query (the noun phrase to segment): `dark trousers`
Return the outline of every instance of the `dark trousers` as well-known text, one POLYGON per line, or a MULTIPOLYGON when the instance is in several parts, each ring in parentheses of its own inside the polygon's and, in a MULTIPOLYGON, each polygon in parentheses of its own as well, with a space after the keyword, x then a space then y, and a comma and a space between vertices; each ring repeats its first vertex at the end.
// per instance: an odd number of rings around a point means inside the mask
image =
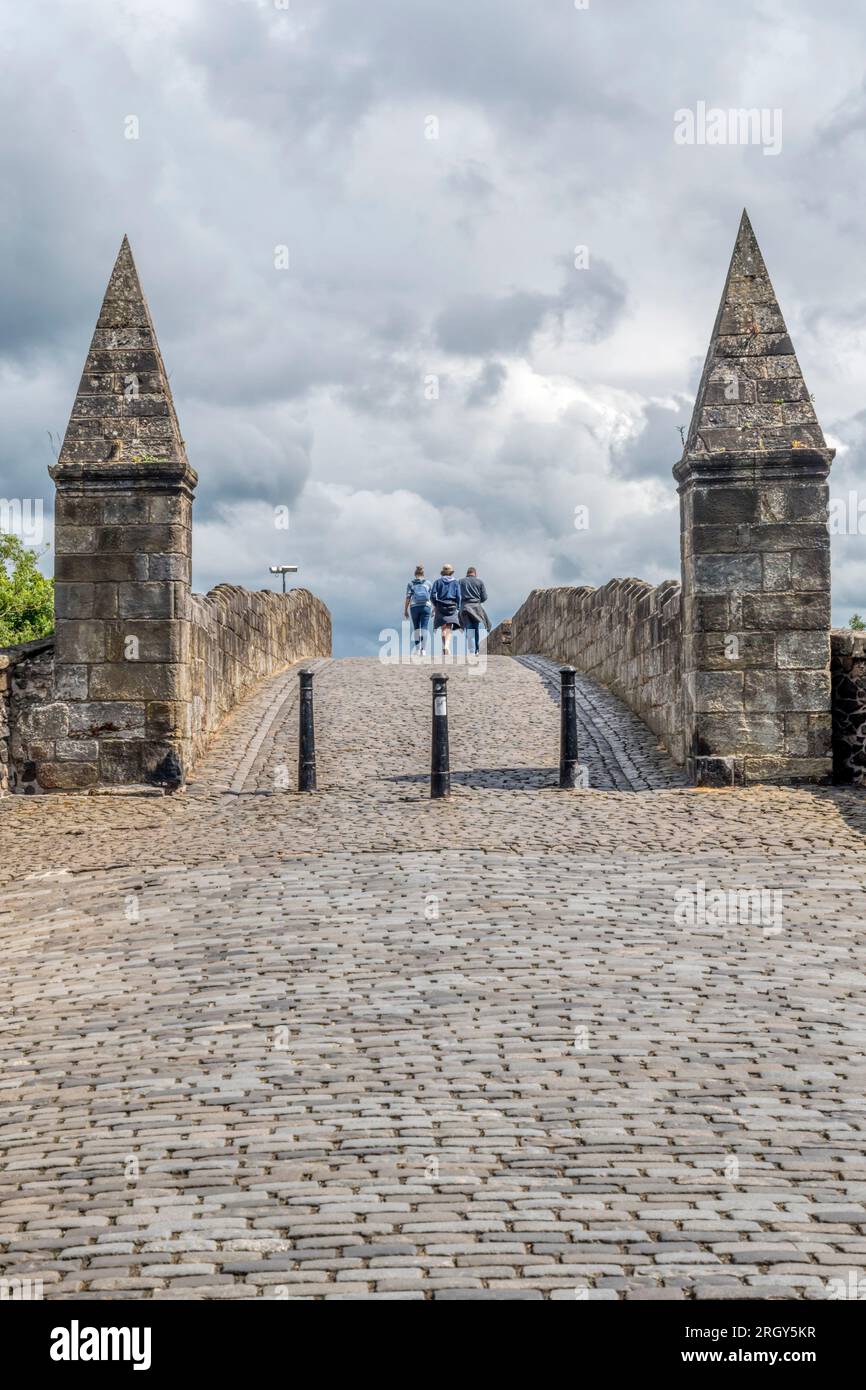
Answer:
POLYGON ((424 649, 429 641, 429 629, 432 612, 431 607, 424 605, 410 605, 410 618, 412 625, 415 646, 424 649))
POLYGON ((473 653, 478 654, 480 650, 480 625, 478 621, 465 620, 463 624, 463 629, 466 634, 466 647, 467 653, 473 653), (473 644, 473 636, 474 638, 474 647, 473 644))

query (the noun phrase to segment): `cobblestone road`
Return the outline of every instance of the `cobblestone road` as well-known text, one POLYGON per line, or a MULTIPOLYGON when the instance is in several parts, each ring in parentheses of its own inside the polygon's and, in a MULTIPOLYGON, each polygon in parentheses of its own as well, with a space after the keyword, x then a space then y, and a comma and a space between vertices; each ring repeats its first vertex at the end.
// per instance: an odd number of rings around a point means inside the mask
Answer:
POLYGON ((711 792, 688 789, 649 735, 590 681, 579 686, 590 790, 565 795, 556 789, 558 710, 546 683, 548 667, 492 657, 484 675, 454 667, 449 688, 454 795, 447 804, 428 801, 430 671, 357 660, 321 663, 316 678, 320 794, 294 794, 296 672, 274 678, 233 715, 185 793, 171 798, 89 797, 13 798, 0 805, 0 968, 3 980, 0 1259, 4 1275, 42 1280, 46 1298, 540 1298, 823 1297, 866 1273, 864 799, 856 791, 768 789, 711 792))

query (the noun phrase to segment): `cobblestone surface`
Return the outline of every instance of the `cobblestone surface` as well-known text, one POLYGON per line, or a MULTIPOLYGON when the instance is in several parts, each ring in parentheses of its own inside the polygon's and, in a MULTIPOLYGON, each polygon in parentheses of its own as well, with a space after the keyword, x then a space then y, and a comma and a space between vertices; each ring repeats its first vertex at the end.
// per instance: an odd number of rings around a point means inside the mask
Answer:
POLYGON ((496 657, 483 675, 455 666, 449 685, 454 797, 431 804, 428 793, 430 670, 357 660, 322 663, 316 675, 320 794, 294 794, 296 671, 274 678, 231 718, 185 794, 169 798, 86 797, 12 798, 0 804, 3 1109, 0 1125, 0 1273, 42 1280, 46 1298, 827 1298, 835 1280, 866 1277, 866 1157, 864 1153, 864 798, 858 791, 773 789, 702 792, 676 785, 677 771, 598 689, 581 688, 590 790, 556 790, 558 711, 540 667, 496 657), (763 892, 765 897, 716 903, 715 890, 763 892), (603 791, 603 777, 656 789, 603 791))
MULTIPOLYGON (((672 760, 653 733, 617 698, 592 678, 578 672, 575 678, 575 688, 580 758, 587 770, 589 787, 597 789, 646 790, 688 785, 686 775, 672 760)), ((538 656, 518 656, 516 660, 538 673, 555 704, 559 705, 560 666, 546 658, 538 656)))

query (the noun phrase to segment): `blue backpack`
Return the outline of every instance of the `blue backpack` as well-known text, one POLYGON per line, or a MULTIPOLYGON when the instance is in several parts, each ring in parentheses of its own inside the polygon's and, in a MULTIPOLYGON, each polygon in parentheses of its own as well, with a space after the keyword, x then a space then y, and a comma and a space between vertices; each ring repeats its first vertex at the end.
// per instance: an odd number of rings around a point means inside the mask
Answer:
POLYGON ((421 579, 413 579, 410 583, 410 604, 413 606, 421 606, 428 605, 430 601, 430 590, 431 586, 428 580, 421 579))

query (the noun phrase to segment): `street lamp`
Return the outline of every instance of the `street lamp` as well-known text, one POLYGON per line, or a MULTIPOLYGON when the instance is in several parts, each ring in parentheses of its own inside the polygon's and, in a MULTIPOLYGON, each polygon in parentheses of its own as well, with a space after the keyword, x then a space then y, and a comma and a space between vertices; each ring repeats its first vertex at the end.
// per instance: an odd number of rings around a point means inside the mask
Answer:
POLYGON ((269 567, 269 572, 273 574, 282 574, 282 593, 286 594, 286 573, 297 573, 298 569, 298 565, 277 565, 269 567))

